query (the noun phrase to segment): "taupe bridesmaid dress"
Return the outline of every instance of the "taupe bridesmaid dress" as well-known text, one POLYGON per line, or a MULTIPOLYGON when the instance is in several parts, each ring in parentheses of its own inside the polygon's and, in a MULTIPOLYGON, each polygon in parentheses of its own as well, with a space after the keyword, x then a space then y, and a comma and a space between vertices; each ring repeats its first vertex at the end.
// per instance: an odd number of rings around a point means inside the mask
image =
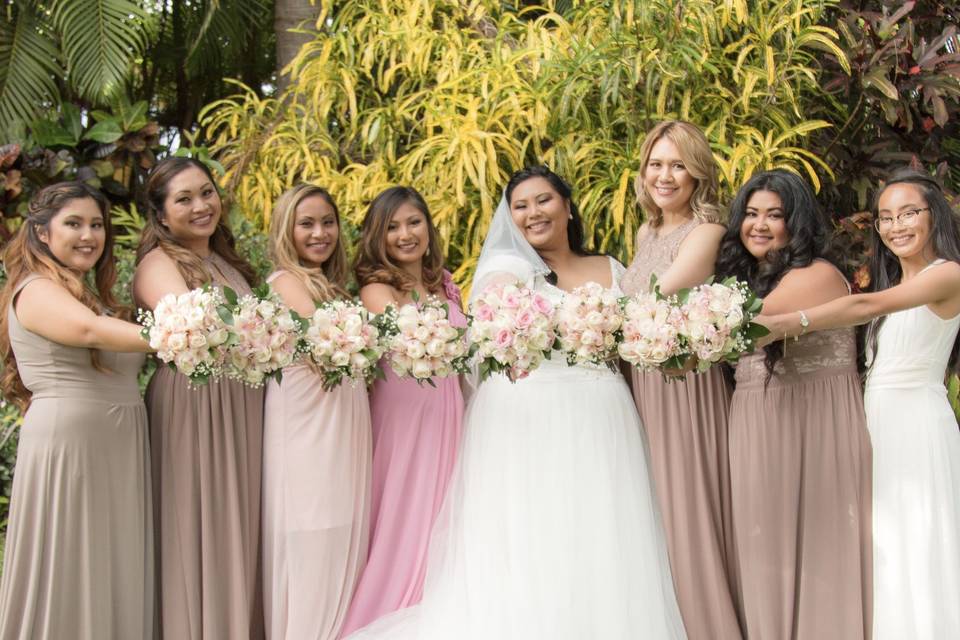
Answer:
MULTIPOLYGON (((100 351, 100 362, 109 371, 99 371, 91 365, 90 350, 57 344, 22 328, 11 305, 8 312, 10 341, 22 380, 33 395, 21 427, 0 591, 0 636, 3 640, 68 639, 75 640, 119 640, 153 638, 153 562, 146 413, 136 378, 144 359, 143 354, 100 351)), ((39 275, 24 278, 16 293, 39 275)))
MULTIPOLYGON (((148 385, 146 397, 150 426, 159 587, 159 611, 162 637, 168 640, 244 640, 264 637, 259 567, 261 468, 264 394, 262 389, 253 389, 226 379, 194 389, 188 386, 187 377, 161 365, 148 385)), ((250 288, 237 270, 213 253, 206 263, 216 285, 228 285, 240 294, 250 293, 250 288)))
MULTIPOLYGON (((648 437, 653 478, 664 523, 672 572, 679 605, 688 637, 692 640, 739 640, 742 636, 734 599, 737 589, 731 517, 727 421, 731 389, 719 366, 702 373, 688 373, 683 379, 667 382, 659 372, 644 372, 633 368, 632 383, 635 402, 648 437)), ((621 289, 629 295, 649 290, 650 275, 663 275, 676 258, 682 241, 700 222, 694 219, 661 236, 653 231, 638 241, 636 256, 621 281, 621 289)))
POLYGON ((870 638, 872 586, 871 449, 856 362, 854 329, 838 329, 813 333, 786 342, 786 356, 778 362, 768 382, 763 350, 745 357, 738 363, 730 416, 730 453, 735 541, 738 551, 746 635, 763 640, 861 640, 870 638))

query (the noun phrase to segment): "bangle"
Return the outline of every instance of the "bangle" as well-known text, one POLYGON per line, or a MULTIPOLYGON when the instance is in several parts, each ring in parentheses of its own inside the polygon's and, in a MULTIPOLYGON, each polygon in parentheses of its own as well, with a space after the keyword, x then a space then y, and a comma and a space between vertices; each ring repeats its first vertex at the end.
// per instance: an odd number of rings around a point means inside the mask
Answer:
POLYGON ((807 316, 803 310, 799 310, 800 323, 801 331, 799 335, 801 336, 805 334, 810 324, 810 322, 807 316))

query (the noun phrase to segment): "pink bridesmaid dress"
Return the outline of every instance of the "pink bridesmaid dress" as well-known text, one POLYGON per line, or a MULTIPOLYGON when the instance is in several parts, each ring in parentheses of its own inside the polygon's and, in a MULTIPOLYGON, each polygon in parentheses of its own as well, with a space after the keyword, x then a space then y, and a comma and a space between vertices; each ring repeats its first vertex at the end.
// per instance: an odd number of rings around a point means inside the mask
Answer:
MULTIPOLYGON (((457 377, 433 380, 437 388, 418 384, 412 379, 400 379, 386 366, 386 380, 377 380, 371 391, 371 417, 373 433, 373 481, 370 546, 367 565, 362 574, 341 633, 345 637, 386 614, 418 603, 422 595, 430 533, 445 494, 458 452, 461 435, 464 403, 457 377)), ((449 303, 449 318, 455 326, 466 326, 466 320, 460 305, 460 292, 446 271, 444 277, 444 293, 449 303)))

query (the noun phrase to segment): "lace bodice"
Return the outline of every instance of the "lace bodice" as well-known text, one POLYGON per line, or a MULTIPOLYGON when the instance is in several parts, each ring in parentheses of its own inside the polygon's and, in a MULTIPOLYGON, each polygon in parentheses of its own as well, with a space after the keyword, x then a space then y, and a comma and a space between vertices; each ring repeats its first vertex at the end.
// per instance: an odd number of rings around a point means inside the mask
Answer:
POLYGON ((630 295, 648 291, 651 274, 661 276, 670 266, 677 256, 680 245, 690 232, 702 222, 696 219, 692 219, 662 236, 653 230, 638 241, 634 259, 624 273, 620 284, 624 293, 630 295))
MULTIPOLYGON (((815 332, 802 336, 798 340, 789 339, 785 340, 785 353, 783 358, 776 363, 770 384, 792 384, 814 376, 825 376, 856 372, 856 342, 854 328, 840 328, 815 332)), ((756 383, 763 384, 767 376, 767 371, 764 363, 765 351, 761 349, 756 352, 742 357, 736 368, 736 380, 738 385, 756 383)))

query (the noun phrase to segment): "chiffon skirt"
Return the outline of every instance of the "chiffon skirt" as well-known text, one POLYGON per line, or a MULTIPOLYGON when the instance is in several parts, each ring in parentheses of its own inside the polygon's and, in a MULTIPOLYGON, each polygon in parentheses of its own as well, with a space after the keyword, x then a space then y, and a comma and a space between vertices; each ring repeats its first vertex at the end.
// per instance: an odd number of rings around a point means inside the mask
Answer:
POLYGON ((323 390, 320 378, 309 368, 303 365, 286 368, 281 384, 271 381, 266 391, 263 474, 263 537, 264 603, 267 637, 271 640, 333 640, 338 635, 367 555, 371 444, 369 406, 365 386, 344 384, 329 392, 323 390))
POLYGON ((767 640, 852 640, 869 638, 872 587, 871 538, 871 452, 857 373, 825 370, 801 376, 799 381, 783 384, 775 376, 765 389, 762 379, 739 384, 732 399, 730 421, 730 454, 735 542, 738 552, 746 637, 767 640))
POLYGON ((355 634, 350 639, 431 640, 616 640, 685 638, 673 587, 662 529, 651 485, 639 420, 624 378, 612 372, 549 362, 515 385, 499 375, 481 384, 468 407, 463 445, 452 485, 433 532, 422 604, 386 617, 355 634))
POLYGON ((913 387, 873 385, 869 380, 865 396, 867 421, 874 447, 874 535, 875 599, 874 640, 937 640, 960 637, 960 430, 941 383, 913 387))
POLYGON ((262 455, 263 392, 226 379, 194 389, 188 386, 186 377, 165 366, 159 367, 148 387, 146 397, 150 423, 160 620, 162 637, 168 640, 255 640, 264 636, 259 566, 261 473, 262 455))
POLYGON ((732 389, 719 366, 702 373, 689 373, 681 380, 668 381, 658 372, 633 371, 634 398, 649 441, 652 473, 665 528, 671 566, 679 604, 690 640, 738 640, 742 637, 735 600, 738 588, 736 555, 733 540, 728 441, 728 416, 732 389))
POLYGON ((0 637, 4 640, 62 639, 90 640, 153 639, 153 541, 146 414, 138 396, 132 401, 102 401, 93 397, 35 397, 21 427, 0 595, 0 637))

